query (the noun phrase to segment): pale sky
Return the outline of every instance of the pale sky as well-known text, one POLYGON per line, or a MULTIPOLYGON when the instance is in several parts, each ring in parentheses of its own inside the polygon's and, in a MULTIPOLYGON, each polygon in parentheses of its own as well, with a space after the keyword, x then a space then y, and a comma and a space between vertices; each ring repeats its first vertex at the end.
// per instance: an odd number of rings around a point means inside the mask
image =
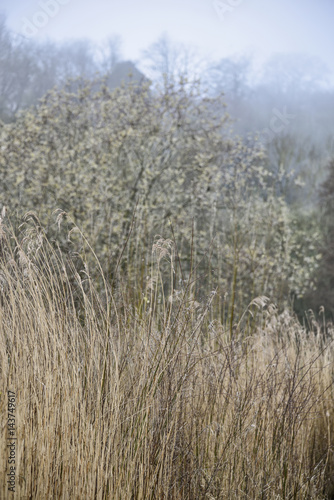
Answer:
POLYGON ((0 10, 7 15, 7 23, 10 29, 17 33, 30 36, 36 40, 61 40, 87 38, 97 42, 103 41, 110 36, 118 34, 122 40, 122 55, 124 59, 138 60, 144 50, 166 32, 172 40, 197 47, 202 54, 214 59, 241 54, 251 54, 259 61, 264 61, 275 53, 304 53, 321 57, 334 74, 334 0, 143 0, 11 0, 0 0, 0 10))

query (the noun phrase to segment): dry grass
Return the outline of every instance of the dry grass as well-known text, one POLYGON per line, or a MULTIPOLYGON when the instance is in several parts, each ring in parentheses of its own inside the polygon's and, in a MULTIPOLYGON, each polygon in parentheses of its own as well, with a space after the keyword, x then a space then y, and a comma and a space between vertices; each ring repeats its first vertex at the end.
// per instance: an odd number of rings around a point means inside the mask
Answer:
POLYGON ((197 303, 192 296, 190 282, 171 298, 163 297, 162 274, 159 270, 163 259, 172 257, 172 243, 160 240, 156 243, 157 263, 141 302, 137 304, 129 302, 126 284, 100 298, 88 276, 76 274, 69 263, 45 243, 32 250, 22 244, 13 252, 4 250, 9 244, 2 233, 0 328, 0 384, 1 435, 0 446, 1 498, 36 499, 113 499, 317 499, 334 498, 334 474, 333 437, 334 423, 333 362, 334 350, 329 329, 325 338, 319 327, 309 334, 287 313, 279 315, 275 308, 260 301, 252 305, 259 310, 250 336, 246 319, 236 328, 232 340, 228 318, 225 324, 211 318, 213 293, 206 304, 197 303), (15 391, 17 400, 16 494, 8 493, 6 484, 7 438, 7 390, 15 391))

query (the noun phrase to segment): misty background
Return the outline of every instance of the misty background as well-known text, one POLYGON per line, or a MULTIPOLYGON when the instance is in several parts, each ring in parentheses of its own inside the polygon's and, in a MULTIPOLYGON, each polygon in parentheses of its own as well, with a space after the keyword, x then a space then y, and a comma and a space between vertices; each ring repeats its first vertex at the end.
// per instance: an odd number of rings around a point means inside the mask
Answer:
MULTIPOLYGON (((137 3, 129 0, 119 3, 98 0, 94 2, 74 0, 6 1, 1 2, 0 118, 5 122, 11 121, 21 109, 31 106, 51 88, 65 82, 67 78, 81 76, 92 79, 97 73, 108 75, 110 86, 117 86, 131 73, 137 79, 148 78, 156 82, 166 74, 172 75, 183 74, 200 79, 213 95, 223 91, 228 112, 233 120, 234 130, 243 135, 259 132, 261 141, 267 144, 273 168, 285 167, 296 175, 309 191, 306 199, 304 190, 301 196, 304 202, 314 199, 312 187, 324 178, 324 166, 334 151, 334 61, 332 56, 334 5, 330 0, 312 1, 296 1, 232 0, 220 1, 208 0, 159 2, 147 1, 137 3), (274 124, 276 114, 286 116, 281 122, 277 117, 277 133, 270 130, 270 119, 274 124)), ((299 196, 296 192, 288 195, 294 198, 299 196)))

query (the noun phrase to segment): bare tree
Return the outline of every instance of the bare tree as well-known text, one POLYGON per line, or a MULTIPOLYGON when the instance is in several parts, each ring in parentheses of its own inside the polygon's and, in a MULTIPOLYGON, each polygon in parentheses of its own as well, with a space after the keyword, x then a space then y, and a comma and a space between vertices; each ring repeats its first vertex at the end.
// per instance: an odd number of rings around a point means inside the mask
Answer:
POLYGON ((29 101, 29 92, 26 91, 31 85, 36 68, 36 60, 34 56, 34 51, 35 47, 33 42, 28 42, 10 33, 6 26, 6 20, 3 15, 0 21, 0 43, 1 47, 0 58, 0 117, 5 121, 11 121, 18 110, 25 106, 29 101))
POLYGON ((121 40, 120 36, 116 35, 108 38, 99 48, 99 53, 100 67, 103 74, 109 75, 114 69, 117 63, 121 61, 121 40))
POLYGON ((200 78, 203 74, 205 65, 203 60, 194 48, 178 43, 172 42, 165 33, 143 53, 142 64, 148 75, 152 80, 168 85, 180 79, 180 77, 191 79, 200 78))
POLYGON ((328 84, 329 70, 320 58, 304 54, 275 54, 264 66, 261 80, 263 85, 268 85, 278 93, 293 93, 296 98, 300 92, 307 92, 316 90, 328 84))
POLYGON ((211 66, 208 71, 208 79, 210 87, 213 89, 214 93, 224 92, 226 100, 233 110, 233 111, 237 111, 238 105, 247 95, 249 92, 249 77, 251 66, 251 59, 247 57, 241 57, 237 58, 224 58, 220 60, 218 64, 211 66))

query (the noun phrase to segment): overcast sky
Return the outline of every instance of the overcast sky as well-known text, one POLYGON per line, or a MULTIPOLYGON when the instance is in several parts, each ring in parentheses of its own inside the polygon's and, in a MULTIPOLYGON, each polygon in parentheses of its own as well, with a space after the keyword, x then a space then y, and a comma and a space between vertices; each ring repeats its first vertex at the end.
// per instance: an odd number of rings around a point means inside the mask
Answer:
POLYGON ((11 30, 38 40, 58 40, 82 38, 88 38, 98 42, 116 34, 120 35, 122 42, 122 54, 124 59, 138 60, 143 50, 166 32, 173 41, 182 42, 197 47, 201 53, 215 59, 238 54, 252 54, 257 61, 263 61, 275 53, 289 52, 304 53, 321 57, 334 74, 334 59, 333 55, 334 43, 334 0, 139 0, 5 0, 0 0, 0 8, 7 16, 7 23, 11 30))

